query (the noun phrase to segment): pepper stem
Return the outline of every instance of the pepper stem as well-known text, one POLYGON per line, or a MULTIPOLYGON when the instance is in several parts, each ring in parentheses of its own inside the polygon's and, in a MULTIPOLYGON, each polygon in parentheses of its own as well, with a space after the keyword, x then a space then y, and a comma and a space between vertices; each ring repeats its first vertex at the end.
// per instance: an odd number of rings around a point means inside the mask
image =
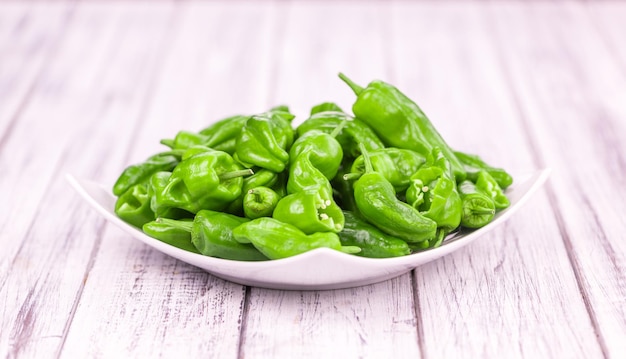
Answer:
POLYGON ((490 215, 495 213, 495 210, 487 207, 472 207, 471 210, 472 215, 490 215))
POLYGON ((363 144, 364 143, 359 143, 359 148, 363 156, 364 160, 365 169, 365 173, 369 173, 374 172, 374 170, 372 164, 371 159, 368 152, 363 144))
POLYGON ((161 142, 160 143, 168 147, 173 148, 174 148, 174 142, 176 142, 172 139, 163 139, 159 141, 161 142))
POLYGON ((189 221, 184 221, 171 219, 167 218, 160 217, 155 220, 157 223, 161 223, 165 224, 174 228, 180 229, 189 232, 191 232, 193 227, 193 222, 189 221))
POLYGON ((343 120, 330 134, 330 136, 335 137, 345 128, 348 122, 347 120, 343 120))
POLYGON ((360 86, 355 83, 345 75, 343 73, 339 73, 339 75, 338 75, 354 92, 357 96, 363 91, 363 87, 360 86))
POLYGON ((238 170, 229 172, 225 172, 218 175, 219 179, 222 181, 224 181, 239 177, 244 177, 249 176, 254 174, 253 170, 251 169, 246 169, 242 170, 238 170))
POLYGON ((343 175, 342 178, 347 181, 356 180, 360 178, 363 174, 364 173, 347 173, 343 175))

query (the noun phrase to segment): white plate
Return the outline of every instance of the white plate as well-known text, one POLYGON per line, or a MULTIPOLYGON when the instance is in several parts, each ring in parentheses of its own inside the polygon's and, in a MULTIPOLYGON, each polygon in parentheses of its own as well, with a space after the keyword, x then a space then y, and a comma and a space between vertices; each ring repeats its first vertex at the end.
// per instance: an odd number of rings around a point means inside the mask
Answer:
POLYGON ((172 246, 146 235, 140 230, 122 221, 114 212, 114 206, 116 199, 109 188, 97 183, 67 175, 67 179, 80 195, 95 209, 108 220, 115 224, 133 237, 158 250, 180 260, 201 268, 218 277, 240 284, 267 288, 293 290, 324 290, 354 287, 378 282, 399 276, 419 266, 448 254, 464 246, 500 225, 524 204, 529 198, 546 180, 550 171, 543 170, 533 173, 515 176, 515 183, 505 191, 512 204, 507 209, 499 212, 490 224, 477 230, 449 236, 440 247, 401 257, 378 259, 360 257, 325 248, 313 250, 306 253, 285 259, 257 262, 246 262, 220 259, 189 252, 172 246))

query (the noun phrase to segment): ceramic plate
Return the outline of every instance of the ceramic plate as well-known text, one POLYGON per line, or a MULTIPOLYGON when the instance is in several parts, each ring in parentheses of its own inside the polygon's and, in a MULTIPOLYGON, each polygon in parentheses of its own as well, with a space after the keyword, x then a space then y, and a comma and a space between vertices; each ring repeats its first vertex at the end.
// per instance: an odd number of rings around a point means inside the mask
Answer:
POLYGON ((448 236, 440 247, 402 257, 380 259, 366 258, 346 254, 327 248, 318 249, 296 256, 284 259, 258 262, 247 262, 219 259, 189 252, 169 245, 146 235, 140 230, 119 219, 114 212, 114 205, 116 200, 109 187, 90 181, 76 178, 70 175, 67 176, 68 181, 89 204, 109 221, 116 225, 138 240, 164 253, 195 266, 199 267, 216 276, 240 284, 267 288, 291 290, 324 290, 354 287, 383 281, 403 274, 419 266, 448 254, 466 245, 500 225, 522 206, 529 198, 545 181, 549 174, 549 169, 532 173, 515 175, 515 183, 505 191, 511 202, 510 207, 498 213, 490 224, 477 230, 457 233, 448 236))

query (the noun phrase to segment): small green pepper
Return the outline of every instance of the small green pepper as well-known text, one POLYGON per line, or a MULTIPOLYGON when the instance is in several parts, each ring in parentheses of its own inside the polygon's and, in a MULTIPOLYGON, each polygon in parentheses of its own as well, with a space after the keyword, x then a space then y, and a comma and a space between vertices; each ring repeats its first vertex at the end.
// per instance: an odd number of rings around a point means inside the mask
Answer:
MULTIPOLYGON (((272 188, 276 193, 276 190, 272 187, 277 184, 279 177, 276 173, 266 169, 256 169, 252 175, 245 177, 244 176, 241 194, 232 202, 227 207, 225 210, 226 212, 240 216, 244 216, 244 198, 248 191, 256 187, 264 186, 272 188)), ((283 197, 285 195, 279 195, 279 197, 283 197)))
POLYGON ((322 191, 310 189, 287 195, 280 200, 273 212, 273 218, 295 226, 307 234, 311 234, 317 232, 338 232, 342 230, 344 223, 344 217, 341 208, 334 201, 332 197, 322 191))
POLYGON ((294 116, 288 113, 280 111, 271 111, 266 113, 252 116, 246 122, 237 138, 236 149, 234 158, 246 167, 250 168, 254 166, 265 168, 277 173, 284 170, 289 161, 289 157, 288 150, 292 144, 294 139, 294 132, 289 121, 294 116))
POLYGON ((161 208, 181 208, 194 214, 203 209, 223 210, 230 202, 235 200, 241 193, 243 181, 242 176, 251 175, 252 171, 248 169, 244 170, 233 159, 229 154, 221 151, 209 151, 196 154, 179 163, 168 178, 165 186, 159 185, 155 198, 155 211, 160 216, 161 208))
POLYGON ((409 242, 421 242, 435 237, 437 229, 437 223, 424 216, 415 208, 397 199, 393 185, 381 174, 374 171, 367 151, 362 146, 361 150, 364 156, 365 166, 365 172, 354 184, 354 195, 357 206, 364 218, 384 232, 409 242))
POLYGON ((479 170, 485 170, 493 177, 501 188, 505 189, 513 183, 513 177, 503 169, 501 168, 494 167, 488 164, 477 155, 469 154, 459 151, 455 151, 454 153, 456 157, 464 166, 467 173, 467 178, 475 183, 478 177, 479 170))
POLYGON ((468 228, 479 228, 484 226, 491 222, 494 217, 496 211, 494 202, 490 197, 476 187, 474 183, 469 180, 465 180, 456 186, 462 201, 462 209, 461 226, 468 228))
MULTIPOLYGON (((412 150, 389 147, 369 152, 370 159, 374 170, 380 173, 393 185, 396 192, 401 192, 407 189, 411 181, 411 177, 425 161, 424 156, 412 150)), ((351 172, 358 175, 362 174, 365 168, 362 154, 354 160, 351 168, 351 172)))
POLYGON ((341 146, 334 136, 346 125, 345 121, 336 128, 336 131, 330 134, 316 130, 312 130, 305 133, 294 142, 289 152, 290 160, 292 163, 297 159, 299 155, 305 152, 309 152, 309 158, 313 166, 317 168, 329 180, 334 178, 341 164, 343 157, 343 151, 341 146))
POLYGON ((147 183, 139 183, 129 188, 127 191, 117 198, 114 209, 116 215, 126 222, 136 227, 141 228, 146 223, 155 219, 155 215, 151 208, 151 196, 150 196, 147 183))
POLYGON ((167 151, 151 156, 144 162, 132 165, 126 168, 117 179, 113 187, 113 194, 119 196, 126 192, 130 188, 135 185, 143 182, 147 182, 155 172, 164 171, 172 171, 181 160, 181 151, 167 151))
POLYGON ((345 113, 340 111, 324 111, 313 114, 301 124, 297 128, 296 132, 299 137, 308 132, 314 130, 318 130, 327 133, 333 133, 342 123, 346 123, 344 128, 336 135, 336 139, 340 144, 343 150, 345 157, 352 159, 360 156, 359 143, 362 143, 368 151, 380 149, 385 147, 383 143, 369 126, 362 121, 356 119, 345 113))
POLYGON ((248 190, 243 199, 243 205, 244 213, 247 218, 254 219, 261 217, 268 217, 272 215, 281 197, 272 189, 264 186, 259 186, 248 190))
POLYGON ((411 184, 407 190, 406 195, 406 199, 409 204, 419 210, 424 216, 433 220, 437 223, 437 228, 446 234, 450 233, 460 225, 462 212, 462 202, 457 189, 455 179, 450 167, 449 162, 438 147, 434 147, 426 161, 414 174, 411 178, 411 184))
POLYGON ((480 170, 478 173, 477 179, 475 182, 477 188, 485 193, 491 197, 494 203, 496 210, 503 209, 509 207, 510 201, 504 193, 502 189, 498 184, 496 180, 492 177, 488 171, 484 170, 480 170))
POLYGON ((418 106, 418 105, 395 87, 382 81, 377 80, 370 82, 366 88, 361 87, 340 72, 339 77, 353 90, 357 97, 352 109, 356 117, 368 124, 387 146, 414 150, 426 157, 433 147, 439 147, 449 161, 457 181, 463 180, 466 174, 463 166, 455 156, 453 151, 447 144, 428 118, 418 106))
POLYGON ((186 131, 179 131, 174 139, 162 139, 161 143, 173 149, 186 149, 195 146, 200 145, 223 151, 232 155, 235 149, 236 139, 249 116, 237 115, 220 120, 216 122, 197 133, 186 131))
MULTIPOLYGON (((200 253, 191 241, 191 235, 189 231, 181 229, 177 226, 173 226, 160 220, 155 220, 145 223, 142 227, 143 232, 148 235, 163 242, 184 250, 196 253, 200 253)), ((181 221, 183 221, 191 223, 192 219, 186 219, 181 221)))
POLYGON ((280 221, 270 217, 261 217, 242 224, 232 230, 233 236, 238 242, 246 244, 251 243, 262 253, 267 257, 271 259, 279 259, 294 256, 318 248, 329 248, 350 254, 359 252, 361 248, 353 246, 342 246, 337 234, 332 232, 319 232, 307 235, 295 226, 280 221))
POLYGON ((201 254, 208 256, 232 260, 251 261, 256 261, 268 259, 256 249, 253 245, 240 243, 233 238, 233 230, 240 225, 249 221, 248 219, 221 212, 209 210, 201 210, 196 215, 192 222, 162 218, 157 220, 171 227, 186 231, 191 234, 191 242, 201 254))
POLYGON ((321 187, 326 194, 332 195, 332 187, 325 175, 314 166, 311 160, 312 152, 308 151, 301 154, 292 161, 289 170, 289 175, 287 181, 287 193, 294 193, 310 189, 316 190, 321 187))
POLYGON ((343 111, 340 106, 339 107, 336 103, 330 102, 325 102, 314 106, 311 108, 310 115, 314 115, 318 113, 323 112, 330 111, 343 112, 343 111))
POLYGON ((343 230, 338 233, 342 245, 347 246, 356 246, 361 248, 361 252, 355 254, 359 256, 374 258, 382 258, 397 257, 407 255, 411 253, 409 246, 405 241, 387 234, 360 218, 352 212, 348 211, 343 211, 345 219, 345 224, 343 230))

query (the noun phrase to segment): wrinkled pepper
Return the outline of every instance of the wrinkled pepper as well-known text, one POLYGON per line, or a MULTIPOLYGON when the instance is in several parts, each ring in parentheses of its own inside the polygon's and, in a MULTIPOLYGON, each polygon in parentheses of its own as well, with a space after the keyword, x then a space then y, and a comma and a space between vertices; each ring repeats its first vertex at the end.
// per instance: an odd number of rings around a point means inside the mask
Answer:
MULTIPOLYGON (((200 253, 191 241, 191 235, 189 231, 182 229, 177 226, 173 226, 160 220, 156 220, 145 223, 142 227, 144 233, 163 242, 184 250, 196 253, 200 253)), ((191 223, 192 219, 186 219, 180 221, 191 223)))
POLYGON ((291 163, 289 170, 289 175, 287 179, 287 184, 286 188, 288 193, 294 193, 310 189, 321 189, 328 196, 332 196, 332 187, 325 175, 314 166, 311 160, 311 152, 309 151, 298 155, 291 163))
POLYGON ((354 184, 354 196, 359 211, 367 221, 386 233, 412 243, 428 240, 436 236, 437 226, 436 222, 424 216, 415 208, 397 199, 393 185, 381 174, 374 171, 367 151, 362 146, 361 151, 364 156, 365 172, 354 184))
POLYGON ((394 86, 385 82, 377 80, 370 82, 366 88, 359 86, 342 73, 338 76, 353 90, 357 97, 352 109, 356 117, 368 124, 387 146, 414 150, 426 157, 434 147, 439 147, 445 156, 449 160, 457 182, 463 180, 466 176, 464 168, 451 149, 418 105, 394 86))
POLYGON ((362 121, 340 111, 324 111, 313 114, 297 127, 296 134, 301 136, 310 131, 315 130, 331 133, 344 122, 346 123, 345 127, 336 135, 336 139, 340 144, 343 150, 345 157, 352 159, 360 156, 359 143, 362 143, 369 152, 386 147, 383 143, 369 126, 362 121))
POLYGON ((117 198, 114 209, 115 213, 124 221, 136 227, 141 228, 146 223, 155 219, 155 214, 151 208, 151 197, 149 193, 149 184, 144 182, 135 185, 128 189, 127 191, 117 198))
POLYGON ((186 149, 190 147, 200 145, 223 151, 232 155, 235 149, 236 139, 249 116, 239 115, 235 115, 218 121, 205 128, 198 133, 186 131, 179 131, 174 139, 162 139, 161 143, 173 149, 186 149))
MULTIPOLYGON (((411 177, 425 161, 425 157, 418 153, 412 150, 390 147, 368 152, 374 170, 382 175, 393 185, 396 192, 401 192, 407 189, 411 181, 411 177)), ((358 175, 362 174, 365 169, 363 157, 362 155, 355 159, 351 167, 351 173, 358 175)))
POLYGON ((234 161, 230 155, 222 151, 209 151, 196 154, 180 162, 172 172, 164 186, 160 185, 156 190, 155 201, 153 210, 160 216, 163 210, 169 208, 179 208, 195 214, 202 209, 222 210, 231 202, 235 200, 241 193, 243 177, 254 173, 249 169, 244 169, 234 161))
POLYGON ((254 246, 269 259, 279 259, 294 256, 318 248, 329 248, 351 254, 360 252, 360 248, 355 246, 342 246, 339 238, 337 234, 333 232, 319 232, 307 235, 295 226, 270 217, 261 217, 244 223, 233 229, 233 237, 239 242, 245 244, 250 243, 254 246))
POLYGON ((345 126, 347 122, 343 122, 331 134, 316 130, 308 131, 298 138, 293 144, 289 152, 290 162, 296 161, 299 155, 305 152, 309 152, 309 159, 314 167, 316 168, 329 180, 335 177, 343 159, 343 151, 341 146, 335 137, 338 132, 345 126))
POLYGON ((288 151, 294 140, 294 131, 290 122, 294 116, 288 112, 280 111, 272 111, 252 116, 246 121, 239 134, 236 142, 235 159, 243 165, 248 168, 255 166, 268 169, 276 173, 281 172, 285 169, 289 161, 289 155, 288 151))
POLYGON ((128 167, 120 174, 113 187, 113 194, 119 196, 126 192, 128 189, 137 184, 149 181, 150 177, 155 173, 161 171, 170 171, 174 169, 176 165, 180 162, 182 153, 181 151, 167 151, 151 156, 144 162, 132 165, 128 167))
POLYGON ((250 219, 255 219, 261 217, 268 217, 272 215, 281 197, 272 189, 264 186, 259 186, 248 190, 245 195, 243 201, 243 208, 245 216, 250 219))
POLYGON ((502 189, 498 184, 496 180, 491 176, 489 172, 485 170, 482 170, 478 172, 477 180, 474 182, 477 188, 485 193, 490 196, 494 203, 496 210, 504 209, 510 206, 510 201, 504 193, 502 189))
POLYGON ((306 234, 311 234, 317 232, 338 232, 342 230, 344 223, 344 217, 341 208, 336 204, 332 198, 323 195, 325 193, 315 189, 310 189, 290 194, 284 197, 278 202, 273 212, 272 217, 285 223, 291 224, 303 231, 306 234))
POLYGON ((473 182, 469 180, 465 180, 456 186, 462 201, 462 209, 461 226, 474 229, 482 227, 491 222, 494 217, 496 210, 495 205, 490 196, 479 190, 473 182))
POLYGON ((343 230, 338 233, 342 245, 347 246, 356 246, 362 249, 355 255, 372 258, 382 258, 397 257, 407 255, 411 253, 409 246, 405 241, 387 234, 381 231, 376 227, 361 219, 351 211, 343 211, 345 219, 345 224, 343 230))
MULTIPOLYGON (((426 161, 414 174, 411 178, 411 184, 407 190, 406 195, 406 199, 409 204, 419 210, 421 214, 437 223, 438 230, 444 233, 438 233, 438 238, 447 234, 458 228, 460 224, 462 215, 462 202, 456 186, 456 182, 448 161, 438 147, 434 147, 426 161)), ((437 241, 433 244, 437 245, 441 242, 437 241)))
POLYGON ((463 164, 467 174, 467 179, 468 179, 475 183, 477 181, 479 172, 483 170, 487 171, 494 179, 502 189, 505 189, 513 183, 513 178, 505 169, 494 167, 486 163, 483 159, 476 155, 466 153, 459 151, 455 151, 454 153, 457 159, 463 164))
POLYGON ((248 219, 225 213, 209 210, 202 210, 197 213, 192 222, 162 218, 157 220, 164 224, 174 228, 188 232, 191 236, 191 242, 198 251, 200 253, 207 256, 233 260, 250 261, 256 261, 267 260, 267 258, 256 249, 253 245, 241 243, 235 240, 233 236, 233 230, 240 225, 249 221, 248 219))

